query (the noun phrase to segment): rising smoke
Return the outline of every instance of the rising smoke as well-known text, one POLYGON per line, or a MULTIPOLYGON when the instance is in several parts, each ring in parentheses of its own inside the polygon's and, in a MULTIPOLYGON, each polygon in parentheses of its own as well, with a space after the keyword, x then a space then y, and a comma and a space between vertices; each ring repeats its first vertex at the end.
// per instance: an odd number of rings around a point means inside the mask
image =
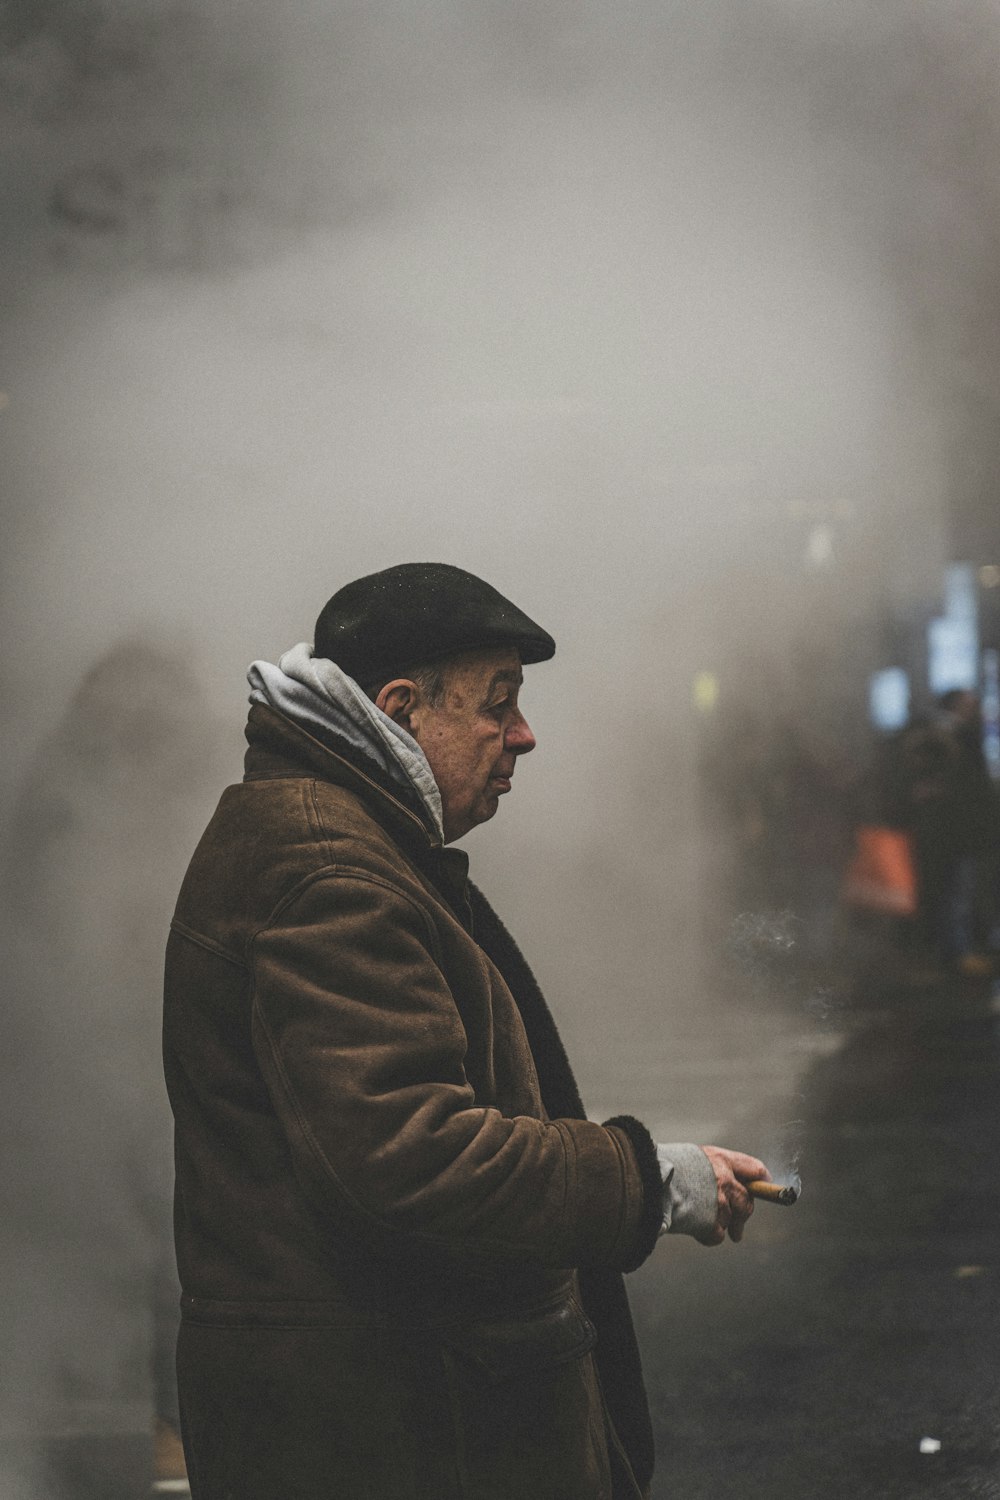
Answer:
POLYGON ((172 1173, 169 1115, 158 1071, 162 945, 177 885, 224 775, 223 738, 190 660, 170 643, 133 640, 109 651, 86 673, 56 730, 36 751, 32 768, 15 797, 3 864, 7 1049, 2 1112, 5 1145, 3 1262, 6 1335, 3 1431, 60 1432, 66 1424, 121 1423, 115 1404, 147 1409, 152 1399, 155 1304, 177 1302, 164 1263, 170 1242, 172 1173))
MULTIPOLYGON (((995 12, 984 4, 786 0, 601 3, 271 6, 148 0, 18 0, 3 12, 0 97, 7 139, 0 238, 6 347, 1 423, 7 450, 2 686, 14 726, 2 789, 15 885, 24 859, 35 863, 13 912, 21 950, 10 989, 21 1084, 8 1098, 24 1162, 19 1189, 26 1237, 51 1245, 67 1215, 123 1246, 140 1240, 129 1174, 149 1186, 130 1135, 159 1088, 151 1022, 165 909, 214 788, 238 774, 245 663, 308 637, 318 605, 345 579, 398 560, 438 557, 486 574, 556 634, 558 659, 530 673, 524 702, 541 744, 496 824, 473 837, 473 859, 550 992, 590 1095, 643 1109, 676 1059, 752 1048, 755 1022, 708 1001, 703 946, 726 938, 705 902, 720 880, 697 773, 705 757, 689 696, 695 672, 714 674, 726 712, 737 697, 821 734, 858 726, 864 666, 877 663, 883 613, 929 599, 948 548, 945 500, 988 492, 998 461, 997 231, 1000 214, 995 12), (221 750, 193 751, 212 714, 230 727, 221 750), (121 648, 184 628, 188 648, 121 648)), ((40 1383, 95 1336, 42 1274, 23 1305, 49 1309, 40 1383)), ((680 1124, 699 1108, 693 1098, 653 1105, 680 1124)))

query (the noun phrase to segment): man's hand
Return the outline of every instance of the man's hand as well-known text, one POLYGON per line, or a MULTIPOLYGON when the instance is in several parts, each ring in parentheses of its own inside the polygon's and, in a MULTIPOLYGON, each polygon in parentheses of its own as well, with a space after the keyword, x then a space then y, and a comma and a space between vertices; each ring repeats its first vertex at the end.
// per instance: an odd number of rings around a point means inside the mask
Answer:
POLYGON ((758 1159, 741 1152, 712 1146, 702 1146, 716 1176, 718 1200, 718 1214, 716 1224, 710 1235, 698 1238, 706 1245, 719 1245, 727 1235, 736 1243, 741 1239, 745 1225, 754 1210, 754 1202, 743 1184, 757 1180, 770 1180, 770 1174, 766 1166, 758 1159))

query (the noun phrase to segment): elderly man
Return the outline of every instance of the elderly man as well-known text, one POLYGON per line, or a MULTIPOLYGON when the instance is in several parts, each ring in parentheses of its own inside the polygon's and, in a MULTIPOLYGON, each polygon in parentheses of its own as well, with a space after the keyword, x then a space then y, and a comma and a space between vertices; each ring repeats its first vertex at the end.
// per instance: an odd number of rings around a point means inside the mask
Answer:
POLYGON ((766 1171, 757 1159, 714 1148, 657 1145, 629 1116, 598 1124, 587 1120, 551 1016, 522 955, 467 874, 467 856, 447 846, 493 815, 533 737, 518 704, 523 666, 553 656, 552 637, 486 583, 453 566, 411 563, 352 582, 332 597, 318 619, 314 643, 253 667, 245 781, 227 789, 190 865, 167 945, 164 1060, 176 1125, 176 1240, 183 1291, 178 1361, 184 1439, 194 1500, 633 1500, 648 1494, 654 1453, 639 1361, 620 1274, 642 1263, 666 1227, 712 1243, 739 1236, 753 1205, 743 1184, 766 1171))

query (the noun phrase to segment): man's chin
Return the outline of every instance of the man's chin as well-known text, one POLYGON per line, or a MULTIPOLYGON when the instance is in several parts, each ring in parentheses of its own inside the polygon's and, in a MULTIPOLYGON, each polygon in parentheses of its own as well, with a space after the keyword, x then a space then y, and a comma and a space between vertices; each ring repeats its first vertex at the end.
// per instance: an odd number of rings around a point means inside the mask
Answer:
POLYGON ((485 793, 477 805, 475 811, 475 820, 476 824, 488 821, 494 817, 497 811, 499 803, 499 793, 491 790, 485 793))
POLYGON ((496 813, 499 800, 497 795, 485 794, 458 825, 446 820, 444 843, 448 844, 460 839, 479 825, 492 819, 496 813))

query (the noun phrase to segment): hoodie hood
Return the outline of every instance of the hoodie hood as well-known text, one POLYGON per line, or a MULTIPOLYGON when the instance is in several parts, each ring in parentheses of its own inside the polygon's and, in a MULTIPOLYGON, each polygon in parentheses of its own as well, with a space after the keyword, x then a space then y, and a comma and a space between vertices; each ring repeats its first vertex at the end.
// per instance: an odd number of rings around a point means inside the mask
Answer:
POLYGON ((412 801, 413 794, 431 827, 443 843, 443 814, 440 793, 429 764, 417 741, 376 706, 355 681, 330 659, 314 656, 313 647, 303 641, 284 653, 275 664, 255 660, 247 671, 251 703, 267 704, 314 735, 335 735, 362 763, 373 766, 412 801))

